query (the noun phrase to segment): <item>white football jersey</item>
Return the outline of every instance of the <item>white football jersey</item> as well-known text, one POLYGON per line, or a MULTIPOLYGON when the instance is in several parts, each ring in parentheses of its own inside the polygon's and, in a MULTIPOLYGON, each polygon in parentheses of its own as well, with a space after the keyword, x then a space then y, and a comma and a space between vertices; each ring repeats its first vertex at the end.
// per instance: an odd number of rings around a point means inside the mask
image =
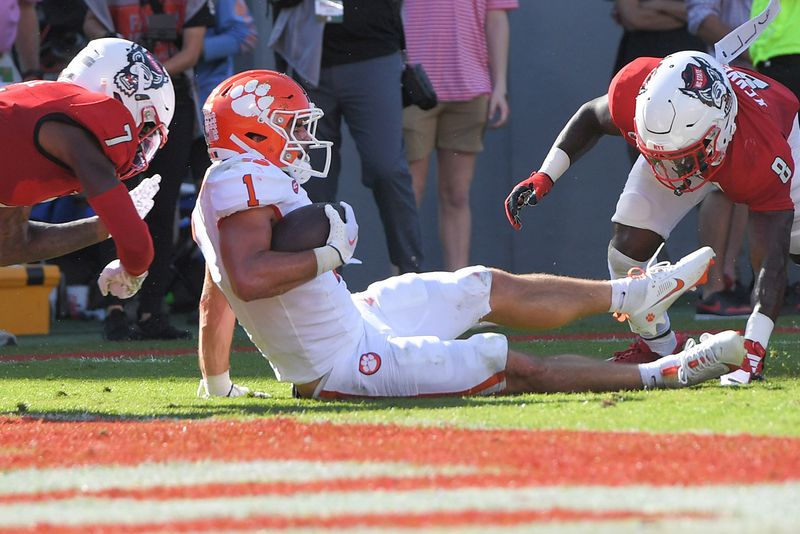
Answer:
POLYGON ((364 332, 363 320, 344 281, 333 272, 326 272, 312 280, 279 296, 246 302, 235 295, 219 255, 219 220, 234 213, 252 208, 271 207, 281 216, 310 202, 306 193, 295 180, 269 162, 245 154, 214 163, 207 172, 192 217, 194 236, 204 256, 212 278, 226 296, 236 316, 252 341, 269 361, 279 380, 301 384, 313 381, 329 372, 340 355, 354 352, 364 332))

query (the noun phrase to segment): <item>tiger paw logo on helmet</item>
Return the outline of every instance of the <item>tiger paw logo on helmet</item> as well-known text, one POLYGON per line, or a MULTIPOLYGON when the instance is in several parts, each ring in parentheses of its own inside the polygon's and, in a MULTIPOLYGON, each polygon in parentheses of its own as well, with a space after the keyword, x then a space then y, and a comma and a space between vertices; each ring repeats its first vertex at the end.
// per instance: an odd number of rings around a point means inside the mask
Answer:
POLYGON ((267 83, 260 83, 256 80, 251 79, 244 84, 234 86, 230 92, 231 104, 231 108, 235 113, 244 117, 258 117, 259 122, 267 122, 267 116, 274 101, 274 97, 269 95, 271 85, 267 83))

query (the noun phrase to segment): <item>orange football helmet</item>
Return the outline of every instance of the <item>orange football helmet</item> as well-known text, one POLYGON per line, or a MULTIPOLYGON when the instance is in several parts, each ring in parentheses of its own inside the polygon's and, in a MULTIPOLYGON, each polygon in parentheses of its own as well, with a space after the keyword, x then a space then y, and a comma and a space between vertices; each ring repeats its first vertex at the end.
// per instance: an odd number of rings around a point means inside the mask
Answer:
POLYGON ((303 88, 296 82, 284 74, 268 70, 251 70, 234 75, 218 85, 207 98, 203 108, 205 136, 212 161, 227 159, 239 154, 251 154, 267 160, 283 169, 301 184, 313 176, 326 177, 330 165, 332 142, 318 140, 315 136, 318 121, 323 115, 323 111, 310 102, 303 88), (312 168, 309 150, 324 150, 325 160, 321 168, 312 168))

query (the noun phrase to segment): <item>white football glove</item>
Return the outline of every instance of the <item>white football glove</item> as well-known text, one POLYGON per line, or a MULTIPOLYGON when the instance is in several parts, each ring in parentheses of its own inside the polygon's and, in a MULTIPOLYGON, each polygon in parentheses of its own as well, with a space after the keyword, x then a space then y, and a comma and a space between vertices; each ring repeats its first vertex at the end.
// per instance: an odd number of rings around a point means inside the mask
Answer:
POLYGON ((103 296, 107 296, 110 293, 118 298, 125 299, 129 298, 136 294, 141 287, 148 273, 147 271, 137 276, 132 275, 127 272, 121 264, 120 260, 117 259, 110 262, 103 270, 98 278, 97 284, 103 296))
POLYGON ((353 256, 358 240, 358 225, 352 207, 344 201, 339 203, 344 207, 346 223, 341 217, 336 209, 330 205, 325 205, 325 213, 329 220, 330 230, 325 246, 314 249, 317 260, 317 275, 334 269, 344 264, 361 264, 362 262, 353 256))
POLYGON ((226 397, 230 398, 243 397, 269 398, 272 396, 267 393, 252 391, 249 388, 232 383, 229 388, 227 394, 212 395, 208 390, 207 380, 201 379, 196 393, 197 397, 207 399, 213 396, 220 397, 226 397))
POLYGON ((351 263, 360 264, 360 260, 353 258, 358 239, 358 225, 352 207, 344 201, 340 202, 344 209, 346 222, 342 220, 337 210, 328 204, 325 208, 325 212, 330 222, 330 229, 327 241, 327 245, 335 248, 339 255, 343 264, 347 264, 351 263))
POLYGON ((135 188, 129 191, 130 196, 137 212, 142 219, 147 215, 154 205, 154 196, 159 192, 161 177, 158 173, 148 178, 143 179, 135 188))

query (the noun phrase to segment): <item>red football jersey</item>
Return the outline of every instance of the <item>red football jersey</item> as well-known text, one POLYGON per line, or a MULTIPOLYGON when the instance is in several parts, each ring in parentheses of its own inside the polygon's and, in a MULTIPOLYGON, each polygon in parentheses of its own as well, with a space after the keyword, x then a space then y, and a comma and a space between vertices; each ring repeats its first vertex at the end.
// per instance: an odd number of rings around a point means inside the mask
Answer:
POLYGON ((97 145, 114 165, 119 175, 127 171, 130 167, 138 146, 135 124, 130 113, 124 105, 115 99, 89 91, 70 82, 38 81, 10 85, 0 89, 0 145, 6 153, 0 184, 0 204, 8 206, 28 206, 53 198, 79 192, 81 185, 72 170, 44 153, 37 143, 36 134, 43 120, 58 120, 81 127, 97 139, 97 145))
MULTIPOLYGON (((752 211, 774 211, 795 209, 790 196, 791 179, 796 167, 787 140, 797 115, 800 103, 790 90, 775 80, 746 69, 728 68, 726 74, 737 98, 738 112, 735 120, 737 128, 727 149, 725 157, 713 179, 733 202, 747 204, 752 211)), ((659 64, 660 58, 642 57, 628 64, 613 78, 608 91, 609 106, 612 119, 628 142, 635 146, 634 123, 635 99, 648 74, 659 64)))

